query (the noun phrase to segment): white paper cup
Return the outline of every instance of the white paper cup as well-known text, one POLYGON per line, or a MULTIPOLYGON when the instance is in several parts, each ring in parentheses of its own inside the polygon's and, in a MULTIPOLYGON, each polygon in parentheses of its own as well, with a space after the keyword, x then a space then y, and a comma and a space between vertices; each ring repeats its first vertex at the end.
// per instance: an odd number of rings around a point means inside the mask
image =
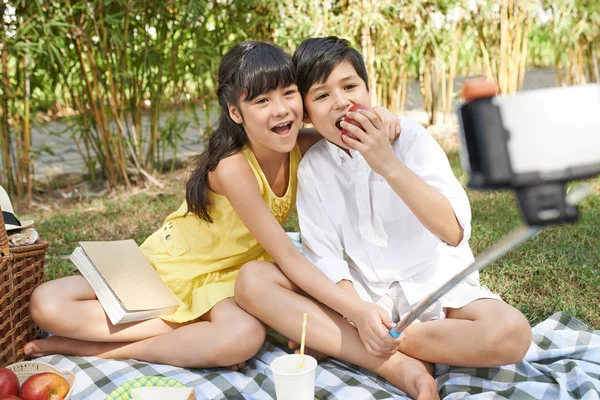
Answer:
POLYGON ((270 365, 273 376, 275 387, 277 400, 313 400, 315 387, 315 373, 317 362, 312 356, 304 355, 303 366, 302 370, 298 371, 298 367, 300 359, 300 354, 289 354, 276 358, 270 365))

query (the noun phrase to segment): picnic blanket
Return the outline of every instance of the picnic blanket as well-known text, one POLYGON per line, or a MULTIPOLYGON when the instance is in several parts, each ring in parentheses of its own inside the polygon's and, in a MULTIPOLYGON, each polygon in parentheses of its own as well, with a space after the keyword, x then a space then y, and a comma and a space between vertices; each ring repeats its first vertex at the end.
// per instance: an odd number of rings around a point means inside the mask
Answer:
MULTIPOLYGON (((562 313, 557 313, 534 327, 532 343, 523 362, 498 368, 464 368, 436 365, 436 379, 441 399, 572 399, 600 399, 600 331, 594 331, 575 318, 562 313)), ((93 357, 68 357, 56 355, 43 357, 39 360, 76 373, 76 385, 72 400, 104 400, 115 388, 131 379, 147 376, 164 376, 195 388, 198 399, 275 399, 275 392, 269 365, 272 360, 288 351, 280 336, 270 334, 258 354, 240 372, 233 372, 223 369, 184 369, 166 365, 151 364, 134 360, 105 360, 93 357)), ((316 387, 315 398, 324 400, 343 399, 408 399, 405 394, 377 376, 363 369, 334 359, 329 359, 320 363, 316 372, 316 387)))

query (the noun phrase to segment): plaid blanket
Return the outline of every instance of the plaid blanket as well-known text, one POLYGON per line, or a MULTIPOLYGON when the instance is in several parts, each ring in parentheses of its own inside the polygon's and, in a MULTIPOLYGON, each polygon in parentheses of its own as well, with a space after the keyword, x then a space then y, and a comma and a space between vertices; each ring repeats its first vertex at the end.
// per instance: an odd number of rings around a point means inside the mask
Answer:
MULTIPOLYGON (((436 377, 440 397, 444 399, 462 399, 467 398, 486 399, 600 399, 600 331, 594 331, 576 319, 561 313, 557 313, 533 328, 533 342, 523 362, 498 368, 462 368, 436 365, 436 377)), ((197 399, 275 399, 273 380, 269 368, 270 362, 287 351, 281 344, 281 337, 270 335, 258 354, 239 372, 233 372, 222 369, 184 369, 166 365, 150 364, 133 360, 105 360, 93 357, 77 357, 51 356, 43 357, 39 360, 76 373, 76 386, 72 400, 104 400, 115 388, 131 379, 147 376, 164 376, 196 388, 197 399)), ((406 399, 405 394, 374 374, 349 364, 331 359, 319 364, 316 374, 316 399, 380 399, 393 398, 406 399)))

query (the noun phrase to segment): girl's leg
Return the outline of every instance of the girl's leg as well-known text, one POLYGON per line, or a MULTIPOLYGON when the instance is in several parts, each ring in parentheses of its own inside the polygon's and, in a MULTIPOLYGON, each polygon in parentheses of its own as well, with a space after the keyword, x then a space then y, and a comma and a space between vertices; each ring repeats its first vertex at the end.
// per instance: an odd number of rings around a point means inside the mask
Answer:
POLYGON ((417 358, 436 363, 440 363, 458 366, 481 367, 492 367, 516 363, 522 360, 531 343, 531 328, 526 318, 515 308, 499 300, 489 299, 478 299, 459 309, 448 309, 446 319, 425 322, 411 325, 406 330, 405 339, 399 347, 399 351, 417 358))
POLYGON ((257 320, 245 312, 231 298, 220 301, 203 317, 203 321, 182 326, 169 332, 132 342, 92 342, 56 336, 29 344, 35 355, 52 354, 56 353, 83 356, 96 356, 104 358, 132 358, 142 361, 192 368, 224 367, 238 365, 255 355, 262 345, 266 334, 264 326, 257 320))
POLYGON ((81 276, 72 276, 47 282, 35 289, 30 300, 30 312, 34 322, 44 330, 58 336, 90 341, 101 341, 124 342, 135 341, 170 332, 181 325, 167 322, 157 318, 140 322, 124 324, 115 326, 110 321, 88 282, 81 276))
POLYGON ((413 397, 420 399, 438 399, 436 385, 431 375, 431 364, 426 364, 398 352, 388 359, 378 358, 368 353, 361 341, 357 330, 334 311, 300 294, 300 290, 272 263, 256 261, 247 264, 241 269, 236 280, 235 299, 241 307, 258 318, 277 331, 296 342, 300 342, 303 312, 308 314, 308 326, 306 338, 306 345, 313 349, 361 366, 381 376, 413 397))

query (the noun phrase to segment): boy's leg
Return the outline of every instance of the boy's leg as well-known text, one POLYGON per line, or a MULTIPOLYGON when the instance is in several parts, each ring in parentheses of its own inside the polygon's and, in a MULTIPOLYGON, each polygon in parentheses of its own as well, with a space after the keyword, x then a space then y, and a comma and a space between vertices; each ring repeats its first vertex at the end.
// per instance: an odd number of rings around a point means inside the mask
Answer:
POLYGON ((285 336, 297 342, 300 340, 303 312, 308 314, 308 325, 306 337, 306 345, 313 349, 361 366, 381 376, 413 397, 421 399, 437 398, 436 384, 431 375, 431 364, 421 362, 398 352, 388 359, 375 357, 367 351, 360 338, 357 330, 342 318, 339 314, 319 303, 300 294, 300 290, 272 263, 256 261, 245 265, 240 271, 236 280, 235 297, 240 306, 285 336))
POLYGON ((172 331, 135 342, 92 342, 55 336, 28 344, 34 356, 56 353, 83 356, 96 356, 104 358, 133 358, 142 361, 194 368, 219 367, 235 366, 253 357, 263 344, 266 334, 264 326, 255 318, 244 312, 231 298, 220 301, 203 317, 204 321, 184 325, 172 331))
POLYGON ((440 363, 458 366, 481 367, 492 367, 516 363, 522 360, 531 343, 531 328, 526 318, 515 308, 499 300, 491 299, 478 299, 458 309, 448 308, 446 319, 425 322, 410 325, 406 330, 405 340, 400 344, 399 351, 417 358, 436 363, 440 363))

